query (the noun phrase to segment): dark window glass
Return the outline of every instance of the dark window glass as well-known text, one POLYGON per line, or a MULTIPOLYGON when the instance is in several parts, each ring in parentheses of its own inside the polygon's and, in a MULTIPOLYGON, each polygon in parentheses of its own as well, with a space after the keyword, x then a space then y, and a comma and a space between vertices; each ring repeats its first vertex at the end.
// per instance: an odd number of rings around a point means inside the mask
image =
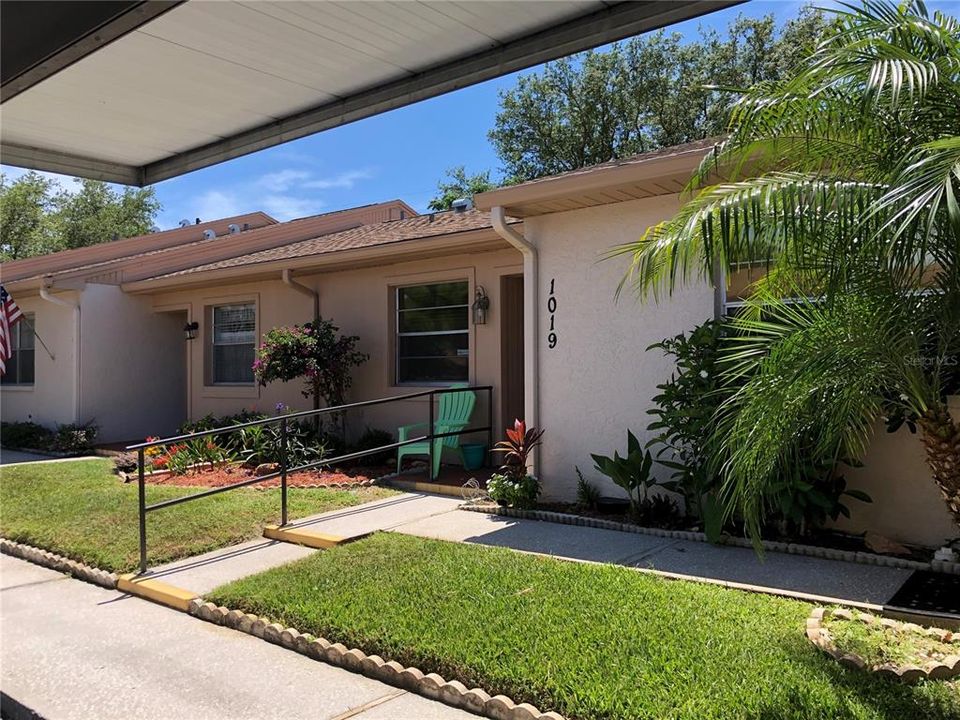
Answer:
POLYGON ((442 383, 465 382, 469 377, 469 289, 467 281, 459 281, 397 288, 397 308, 396 377, 398 383, 442 383))

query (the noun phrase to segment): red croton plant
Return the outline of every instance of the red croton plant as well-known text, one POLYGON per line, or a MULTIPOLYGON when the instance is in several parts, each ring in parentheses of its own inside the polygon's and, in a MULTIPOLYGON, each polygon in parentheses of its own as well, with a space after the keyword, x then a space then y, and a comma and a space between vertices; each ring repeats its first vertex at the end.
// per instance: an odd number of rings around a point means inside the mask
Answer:
POLYGON ((504 462, 503 469, 504 473, 516 478, 521 478, 527 476, 528 458, 533 449, 539 445, 544 431, 533 427, 528 429, 524 421, 516 419, 513 427, 506 430, 507 439, 498 443, 495 447, 494 451, 504 453, 504 462))

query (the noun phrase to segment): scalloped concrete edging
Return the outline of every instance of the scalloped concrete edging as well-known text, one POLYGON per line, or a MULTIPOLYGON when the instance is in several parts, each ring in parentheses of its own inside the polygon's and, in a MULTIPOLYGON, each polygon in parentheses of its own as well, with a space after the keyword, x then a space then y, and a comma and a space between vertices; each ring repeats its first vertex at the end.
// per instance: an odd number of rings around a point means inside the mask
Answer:
POLYGON ((78 579, 110 589, 116 589, 119 577, 113 573, 78 562, 51 552, 29 545, 9 540, 5 538, 0 538, 0 553, 19 558, 35 564, 68 574, 78 579))
MULTIPOLYGON (((643 527, 626 523, 552 511, 524 510, 489 504, 463 504, 460 509, 476 512, 571 525, 575 525, 698 542, 709 542, 703 532, 674 530, 643 527)), ((960 563, 934 560, 928 562, 916 561, 864 552, 847 551, 823 547, 773 541, 761 541, 764 551, 777 552, 864 564, 912 570, 930 570, 947 574, 960 575, 960 563)), ((750 539, 725 536, 720 544, 738 547, 753 548, 750 539)))
POLYGON ((349 670, 443 703, 461 709, 496 720, 565 720, 564 716, 554 711, 542 712, 529 703, 518 704, 504 695, 492 696, 481 688, 468 689, 464 684, 456 680, 447 680, 435 673, 424 674, 419 668, 405 667, 395 661, 386 661, 378 655, 368 655, 356 648, 349 649, 341 643, 333 643, 273 622, 268 618, 216 605, 198 598, 190 603, 188 613, 200 619, 240 631, 297 652, 310 658, 349 670))
POLYGON ((922 679, 937 680, 946 680, 960 676, 960 634, 939 628, 927 628, 911 623, 905 623, 863 612, 855 614, 845 609, 828 609, 822 607, 813 609, 806 622, 806 636, 811 643, 846 667, 874 673, 879 676, 909 684, 914 683, 922 679), (866 624, 876 623, 888 628, 897 628, 922 635, 935 636, 943 642, 957 644, 957 654, 946 657, 943 662, 931 661, 923 667, 910 664, 899 666, 888 664, 873 666, 867 664, 863 657, 855 653, 844 651, 836 646, 831 633, 823 625, 822 621, 827 613, 832 617, 844 620, 858 620, 866 624))

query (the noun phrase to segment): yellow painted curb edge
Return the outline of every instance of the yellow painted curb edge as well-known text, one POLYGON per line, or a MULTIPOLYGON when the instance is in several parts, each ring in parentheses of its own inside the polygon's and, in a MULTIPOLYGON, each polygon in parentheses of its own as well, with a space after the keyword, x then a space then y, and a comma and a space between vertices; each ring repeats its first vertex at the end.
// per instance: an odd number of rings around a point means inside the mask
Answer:
POLYGON ((276 540, 305 546, 318 549, 328 549, 357 538, 350 538, 293 528, 282 528, 276 525, 266 525, 263 532, 264 537, 276 540))
POLYGON ((156 580, 148 578, 141 578, 134 574, 126 574, 119 577, 117 583, 117 590, 144 598, 187 613, 191 601, 200 597, 197 593, 156 580))

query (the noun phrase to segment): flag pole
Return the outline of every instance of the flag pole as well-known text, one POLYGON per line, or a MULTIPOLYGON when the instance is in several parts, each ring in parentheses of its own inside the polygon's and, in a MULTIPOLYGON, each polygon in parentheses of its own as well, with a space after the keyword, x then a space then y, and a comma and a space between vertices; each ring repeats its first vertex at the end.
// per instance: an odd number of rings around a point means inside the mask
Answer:
POLYGON ((46 344, 42 338, 37 332, 34 324, 27 319, 26 315, 23 315, 19 321, 26 323, 33 330, 34 336, 40 343, 52 361, 55 361, 55 357, 46 344))

